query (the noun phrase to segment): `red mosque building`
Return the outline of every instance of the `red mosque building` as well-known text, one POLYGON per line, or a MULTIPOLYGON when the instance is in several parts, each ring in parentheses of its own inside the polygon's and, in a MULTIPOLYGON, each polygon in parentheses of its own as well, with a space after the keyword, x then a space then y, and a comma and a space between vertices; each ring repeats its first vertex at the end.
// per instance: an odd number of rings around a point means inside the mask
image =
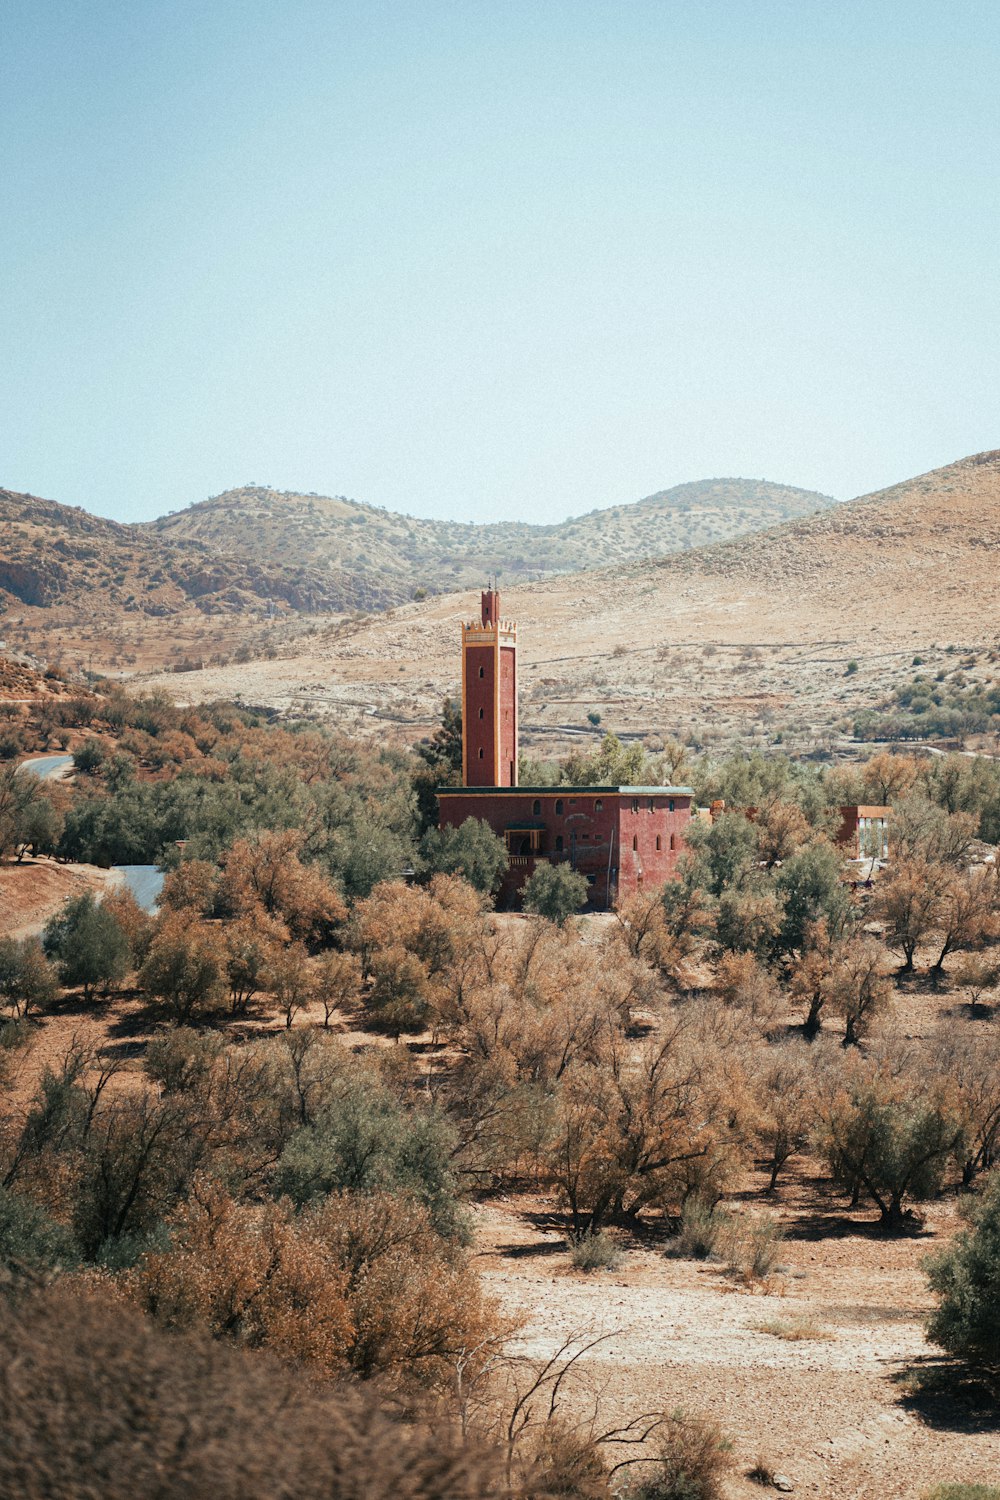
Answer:
POLYGON ((691 787, 650 786, 520 787, 518 781, 517 625, 501 617, 499 592, 492 588, 482 594, 481 620, 462 625, 463 786, 438 788, 441 827, 457 827, 470 816, 484 820, 507 843, 508 867, 499 902, 515 905, 522 886, 540 862, 567 862, 588 879, 591 906, 608 910, 618 897, 661 884, 674 875, 692 812, 691 787))

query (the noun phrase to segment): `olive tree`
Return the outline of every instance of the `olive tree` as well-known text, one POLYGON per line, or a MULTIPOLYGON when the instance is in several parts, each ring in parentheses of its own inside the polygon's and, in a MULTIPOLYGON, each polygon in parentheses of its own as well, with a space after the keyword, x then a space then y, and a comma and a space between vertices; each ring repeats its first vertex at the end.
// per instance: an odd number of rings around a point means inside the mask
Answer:
POLYGON ((43 935, 43 947, 46 955, 56 961, 61 982, 68 987, 82 986, 85 1000, 89 1001, 95 989, 108 990, 112 985, 121 981, 129 971, 131 955, 126 935, 113 913, 97 901, 90 891, 66 903, 61 912, 50 920, 43 935))
POLYGON ((995 1388, 1000 1389, 1000 1173, 994 1172, 980 1199, 967 1208, 968 1227, 928 1265, 929 1283, 942 1299, 928 1326, 928 1338, 990 1379, 995 1388))
POLYGON ((587 879, 566 864, 539 863, 523 887, 523 905, 525 910, 546 918, 561 926, 570 916, 581 908, 587 899, 588 889, 587 879))

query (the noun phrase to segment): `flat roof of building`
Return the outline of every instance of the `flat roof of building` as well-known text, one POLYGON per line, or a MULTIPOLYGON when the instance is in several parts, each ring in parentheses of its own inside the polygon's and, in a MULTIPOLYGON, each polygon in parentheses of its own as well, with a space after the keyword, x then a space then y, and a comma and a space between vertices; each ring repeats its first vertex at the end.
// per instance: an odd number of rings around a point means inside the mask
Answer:
POLYGON ((444 786, 436 788, 437 795, 494 795, 498 793, 505 795, 560 796, 587 794, 654 795, 671 795, 694 796, 693 788, 686 786, 589 785, 585 786, 550 785, 542 786, 495 787, 491 786, 444 786))

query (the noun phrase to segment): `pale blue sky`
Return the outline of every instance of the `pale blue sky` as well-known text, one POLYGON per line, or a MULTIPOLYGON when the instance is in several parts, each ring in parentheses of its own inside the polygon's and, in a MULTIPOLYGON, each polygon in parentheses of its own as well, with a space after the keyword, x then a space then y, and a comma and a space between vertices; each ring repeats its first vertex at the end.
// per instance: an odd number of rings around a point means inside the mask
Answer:
POLYGON ((996 0, 756 0, 347 4, 251 0, 4 0, 0 23, 0 482, 122 519, 144 519, 246 481, 350 496, 423 516, 552 520, 700 477, 743 474, 851 496, 1000 443, 1000 10, 996 0))

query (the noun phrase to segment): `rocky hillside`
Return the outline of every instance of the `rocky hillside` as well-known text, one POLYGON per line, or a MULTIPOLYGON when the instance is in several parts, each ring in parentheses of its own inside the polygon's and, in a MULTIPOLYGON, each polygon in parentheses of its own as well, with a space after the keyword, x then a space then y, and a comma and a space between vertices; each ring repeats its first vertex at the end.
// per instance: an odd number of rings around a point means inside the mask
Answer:
POLYGON ((631 504, 596 511, 552 526, 522 523, 466 524, 413 518, 344 499, 252 488, 233 490, 152 523, 148 530, 166 540, 198 541, 218 557, 249 556, 311 568, 330 578, 348 576, 370 597, 370 608, 480 584, 489 572, 499 572, 503 585, 658 557, 747 533, 833 506, 830 496, 761 481, 720 479, 680 485, 631 504))
POLYGON ((1000 449, 972 456, 819 514, 763 533, 705 548, 692 558, 663 558, 656 567, 679 577, 745 581, 770 591, 807 588, 813 602, 823 599, 863 608, 881 601, 900 607, 906 599, 925 612, 931 599, 957 590, 974 598, 974 590, 985 585, 992 598, 1000 586, 1000 449))
POLYGON ((153 532, 96 517, 81 509, 0 488, 0 614, 15 604, 43 610, 58 606, 81 606, 95 616, 123 615, 170 616, 194 607, 207 614, 259 609, 269 600, 296 610, 316 611, 371 607, 390 602, 387 596, 329 566, 319 569, 295 561, 291 565, 230 553, 220 557, 209 543, 193 538, 164 538, 153 532))
MULTIPOLYGON (((818 515, 683 554, 504 589, 503 609, 519 621, 522 744, 552 749, 592 739, 607 729, 643 737, 692 736, 700 743, 770 744, 780 731, 784 743, 811 749, 827 745, 830 736, 851 735, 858 714, 885 704, 894 687, 911 679, 918 661, 928 675, 950 674, 960 660, 971 685, 994 678, 1000 651, 1000 451, 977 455, 818 515), (597 730, 587 715, 595 710, 602 716, 597 730)), ((290 710, 326 713, 349 728, 384 733, 393 720, 408 737, 430 723, 444 693, 455 691, 459 667, 458 622, 475 614, 476 596, 470 593, 431 599, 343 626, 312 643, 289 640, 279 659, 176 678, 171 688, 185 698, 243 695, 290 710)))

